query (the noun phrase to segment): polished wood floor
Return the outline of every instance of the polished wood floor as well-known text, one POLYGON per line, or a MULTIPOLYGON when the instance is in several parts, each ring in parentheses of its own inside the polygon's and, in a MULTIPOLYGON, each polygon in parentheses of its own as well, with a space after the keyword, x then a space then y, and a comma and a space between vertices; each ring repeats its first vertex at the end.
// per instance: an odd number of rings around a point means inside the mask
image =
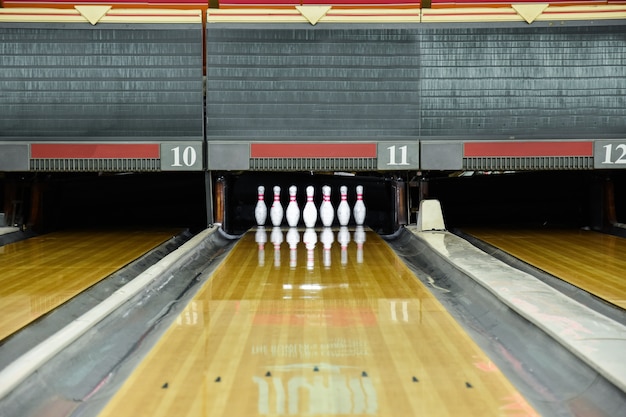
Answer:
POLYGON ((4 338, 55 308, 178 233, 173 230, 154 231, 70 231, 47 234, 0 247, 0 340, 4 338))
POLYGON ((622 308, 626 308, 626 239, 586 230, 564 230, 536 229, 516 230, 472 229, 464 231, 532 265, 622 308))
POLYGON ((260 251, 253 231, 243 237, 101 413, 101 417, 140 416, 209 417, 303 415, 330 416, 336 415, 421 416, 536 416, 535 411, 380 237, 368 231, 361 253, 354 239, 360 233, 353 233, 345 251, 341 250, 336 232, 329 252, 325 253, 318 233, 315 247, 310 254, 301 240, 290 255, 288 234, 267 232, 265 249, 260 251), (276 253, 271 241, 280 242, 276 253))

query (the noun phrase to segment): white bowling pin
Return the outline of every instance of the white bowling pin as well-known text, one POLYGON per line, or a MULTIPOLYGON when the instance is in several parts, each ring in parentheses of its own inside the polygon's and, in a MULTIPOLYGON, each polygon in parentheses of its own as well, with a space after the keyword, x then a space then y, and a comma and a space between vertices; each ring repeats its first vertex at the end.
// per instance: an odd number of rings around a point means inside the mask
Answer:
POLYGON ((337 239, 340 245, 341 249, 341 264, 345 266, 348 260, 347 248, 350 241, 350 232, 346 226, 342 226, 339 230, 337 239))
POLYGON ((270 218, 273 226, 280 226, 282 222, 283 216, 284 211, 280 202, 280 186, 274 186, 273 189, 274 195, 274 199, 272 205, 270 209, 270 218))
POLYGON ((295 268, 297 265, 297 246, 300 240, 300 236, 298 230, 294 227, 290 227, 287 233, 286 240, 289 246, 290 252, 290 268, 295 268))
POLYGON ((267 207, 264 201, 264 197, 265 187, 260 185, 258 188, 258 199, 257 203, 255 207, 255 218, 258 226, 262 226, 265 224, 267 216, 267 207))
POLYGON ((334 209, 330 200, 331 188, 326 185, 322 187, 322 193, 323 199, 322 203, 320 207, 320 218, 324 227, 330 227, 334 219, 334 209))
POLYGON ((297 188, 294 184, 289 189, 290 201, 286 210, 286 214, 285 214, 287 222, 290 227, 297 227, 300 217, 300 210, 298 204, 296 200, 297 188))
POLYGON ((338 206, 337 211, 337 218, 340 226, 347 226, 349 222, 350 218, 350 209, 349 205, 347 201, 347 186, 341 186, 340 189, 341 200, 338 206))
POLYGON ((366 213, 366 208, 363 201, 363 186, 359 185, 356 188, 357 200, 353 208, 353 214, 355 221, 357 225, 363 225, 365 219, 366 213))
POLYGON ((320 240, 323 245, 323 265, 328 269, 331 265, 331 248, 334 241, 334 234, 330 227, 324 227, 322 232, 320 236, 320 240))
POLYGON ((311 228, 315 227, 315 224, 317 220, 317 209, 313 201, 314 194, 314 190, 313 186, 308 186, 306 189, 307 198, 307 202, 305 205, 302 216, 306 227, 311 228))

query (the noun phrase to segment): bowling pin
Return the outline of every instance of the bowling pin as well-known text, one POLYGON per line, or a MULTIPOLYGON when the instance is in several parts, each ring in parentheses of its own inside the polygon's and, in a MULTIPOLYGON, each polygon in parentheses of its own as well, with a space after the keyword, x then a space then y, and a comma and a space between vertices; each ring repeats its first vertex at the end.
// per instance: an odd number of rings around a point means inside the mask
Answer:
POLYGON ((297 246, 300 240, 300 236, 298 230, 294 227, 290 227, 287 233, 286 240, 289 246, 290 252, 290 268, 295 268, 297 265, 297 246))
POLYGON ((341 263, 343 266, 347 265, 348 258, 347 249, 348 245, 350 241, 350 232, 346 226, 341 226, 339 230, 337 239, 340 245, 341 249, 341 263))
POLYGON ((323 246, 323 265, 328 269, 331 265, 331 250, 332 244, 334 240, 334 235, 330 227, 324 227, 322 232, 320 236, 320 240, 323 246))
POLYGON ((313 186, 308 186, 306 189, 307 198, 307 202, 305 205, 302 216, 306 227, 309 228, 314 228, 317 220, 317 209, 313 201, 314 194, 314 190, 313 186))
POLYGON ((258 226, 262 226, 265 224, 267 216, 267 207, 264 201, 264 197, 265 187, 260 185, 258 188, 258 200, 255 209, 255 218, 258 226))
POLYGON ((334 209, 330 200, 331 188, 326 185, 322 187, 322 192, 323 200, 320 206, 320 218, 324 227, 330 227, 334 219, 334 209))
POLYGON ((289 227, 297 227, 300 217, 300 210, 298 204, 296 200, 297 188, 294 184, 289 189, 290 201, 287 208, 286 213, 286 219, 289 227))
POLYGON ((355 221, 357 225, 363 225, 365 219, 366 213, 366 208, 363 201, 363 186, 361 185, 356 186, 357 200, 353 208, 353 214, 355 221))
POLYGON ((280 202, 280 186, 274 186, 273 189, 274 195, 274 199, 272 205, 270 209, 270 218, 273 226, 277 227, 281 225, 283 217, 284 212, 280 202))
POLYGON ((347 201, 347 186, 341 186, 340 189, 341 200, 339 205, 337 209, 337 218, 339 222, 340 226, 347 226, 349 222, 350 218, 350 209, 349 205, 347 201))
POLYGON ((303 242, 305 245, 307 252, 307 270, 314 270, 314 252, 315 246, 317 242, 317 234, 313 228, 306 228, 305 232, 303 236, 303 242))

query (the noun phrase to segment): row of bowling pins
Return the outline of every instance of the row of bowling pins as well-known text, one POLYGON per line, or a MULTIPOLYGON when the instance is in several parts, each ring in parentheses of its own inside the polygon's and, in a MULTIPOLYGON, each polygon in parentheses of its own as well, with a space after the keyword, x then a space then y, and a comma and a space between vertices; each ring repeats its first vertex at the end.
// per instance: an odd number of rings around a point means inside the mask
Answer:
MULTIPOLYGON (((300 209, 296 200, 297 187, 293 185, 289 187, 290 201, 285 212, 280 202, 280 195, 281 189, 278 185, 273 187, 274 199, 269 211, 270 218, 272 225, 276 227, 281 225, 285 216, 289 227, 297 227, 300 219, 300 209)), ((331 187, 326 185, 322 189, 323 200, 319 208, 319 217, 324 227, 330 227, 334 221, 335 211, 330 201, 331 187)), ((314 193, 314 187, 309 185, 306 189, 307 201, 302 212, 302 218, 306 227, 314 228, 318 218, 318 210, 313 201, 314 193)), ((351 214, 349 205, 347 201, 347 186, 340 186, 341 201, 336 210, 339 226, 345 226, 349 223, 351 214)), ((363 225, 366 213, 366 209, 363 200, 363 186, 359 185, 356 188, 357 200, 352 211, 356 225, 363 225)), ((258 200, 255 209, 255 218, 259 226, 264 226, 267 218, 267 207, 264 200, 265 186, 258 186, 258 200)))
MULTIPOLYGON (((307 269, 311 270, 314 269, 314 260, 315 258, 314 249, 319 240, 323 247, 323 265, 327 268, 331 266, 331 255, 330 251, 335 239, 335 234, 330 227, 324 227, 318 236, 317 232, 312 228, 306 228, 302 237, 302 241, 307 251, 307 269)), ((300 233, 296 227, 290 227, 287 232, 286 237, 286 241, 289 246, 290 260, 290 267, 294 269, 297 265, 297 246, 300 241, 300 233)), ((272 227, 270 235, 270 241, 273 245, 274 249, 274 266, 279 267, 281 262, 280 253, 280 247, 285 239, 281 227, 272 227)), ((337 240, 341 249, 341 265, 346 266, 348 259, 347 249, 351 239, 351 234, 346 226, 341 226, 337 234, 337 240)), ((259 226, 256 231, 255 240, 258 245, 258 261, 260 266, 263 266, 265 262, 265 245, 267 242, 267 233, 264 226, 259 226)), ((365 240, 365 232, 363 226, 357 226, 354 232, 354 241, 357 245, 357 250, 356 255, 357 263, 363 263, 363 247, 365 240)))

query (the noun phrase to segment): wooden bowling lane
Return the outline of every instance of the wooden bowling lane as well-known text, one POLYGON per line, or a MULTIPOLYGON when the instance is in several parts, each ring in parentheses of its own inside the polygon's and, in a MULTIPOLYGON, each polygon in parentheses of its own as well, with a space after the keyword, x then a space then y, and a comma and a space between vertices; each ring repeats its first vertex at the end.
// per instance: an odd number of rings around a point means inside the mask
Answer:
POLYGON ((178 232, 172 230, 148 230, 144 231, 67 231, 43 235, 0 247, 0 340, 6 337, 35 320, 167 240, 178 232))
POLYGON ((372 232, 366 232, 361 254, 354 240, 358 233, 353 233, 345 252, 341 250, 336 230, 328 258, 319 232, 311 261, 300 232, 293 259, 286 240, 277 238, 278 233, 264 232, 267 243, 261 252, 252 231, 244 236, 103 410, 100 417, 116 416, 229 416, 334 415, 423 416, 536 416, 535 411, 381 238, 372 232), (279 242, 277 256, 271 241, 279 242))
POLYGON ((517 258, 613 304, 626 309, 626 281, 623 276, 626 269, 626 239, 593 231, 572 229, 525 229, 521 230, 471 229, 464 231, 483 241, 499 248, 517 258))

